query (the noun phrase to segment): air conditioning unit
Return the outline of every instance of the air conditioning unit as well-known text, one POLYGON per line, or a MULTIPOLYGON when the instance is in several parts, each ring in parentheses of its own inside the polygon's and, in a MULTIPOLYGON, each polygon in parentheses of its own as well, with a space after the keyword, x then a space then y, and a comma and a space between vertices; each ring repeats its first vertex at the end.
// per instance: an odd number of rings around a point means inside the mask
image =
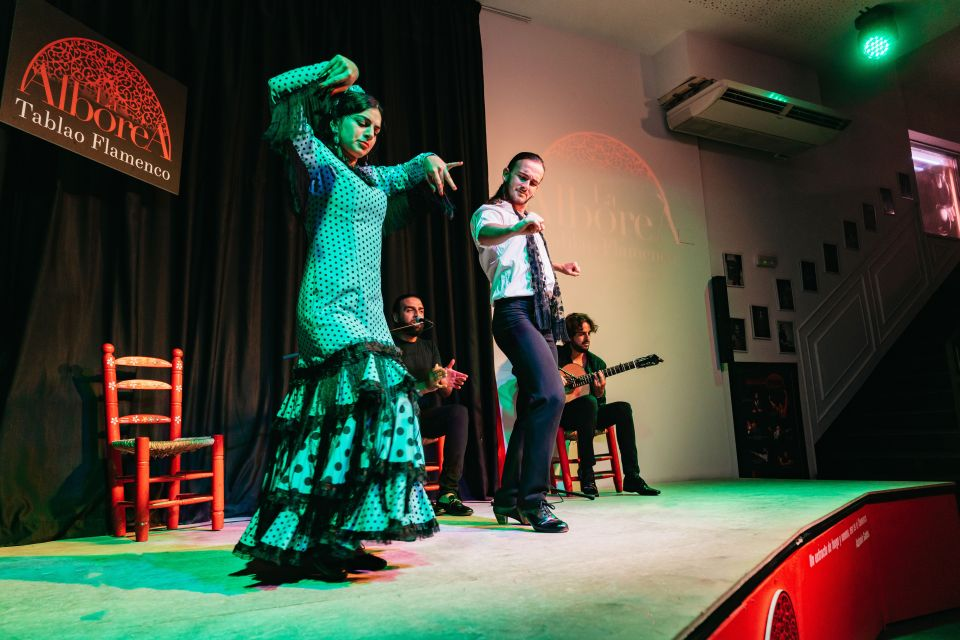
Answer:
POLYGON ((851 121, 834 111, 822 106, 728 80, 716 80, 700 77, 692 77, 658 100, 666 112, 668 126, 671 130, 772 153, 781 156, 790 156, 833 140, 851 121))

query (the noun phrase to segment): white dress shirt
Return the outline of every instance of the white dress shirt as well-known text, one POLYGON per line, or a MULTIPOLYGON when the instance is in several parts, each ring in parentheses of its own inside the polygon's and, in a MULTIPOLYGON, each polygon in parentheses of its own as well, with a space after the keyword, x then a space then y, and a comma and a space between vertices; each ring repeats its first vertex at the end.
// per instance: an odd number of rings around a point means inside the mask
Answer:
MULTIPOLYGON (((490 282, 491 288, 491 303, 502 298, 534 295, 530 266, 525 235, 514 236, 498 244, 484 246, 479 243, 480 230, 487 225, 508 226, 516 224, 520 217, 509 202, 501 201, 494 204, 483 204, 473 215, 471 221, 471 232, 479 253, 479 261, 490 282)), ((553 293, 555 281, 555 275, 540 233, 534 236, 545 277, 545 290, 549 296, 553 293)), ((542 222, 542 217, 532 212, 527 212, 526 217, 542 222)))

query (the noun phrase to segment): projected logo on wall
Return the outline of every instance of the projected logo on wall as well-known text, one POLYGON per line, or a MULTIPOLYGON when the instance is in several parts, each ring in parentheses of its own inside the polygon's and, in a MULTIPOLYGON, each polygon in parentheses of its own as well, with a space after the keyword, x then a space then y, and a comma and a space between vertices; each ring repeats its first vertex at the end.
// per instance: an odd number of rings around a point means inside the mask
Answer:
POLYGON ((43 3, 27 0, 20 3, 17 8, 0 114, 0 120, 27 132, 173 193, 179 190, 181 144, 186 90, 183 86, 107 44, 94 34, 62 36, 67 30, 73 34, 86 31, 82 26, 43 3), (164 111, 165 102, 173 108, 164 111))
POLYGON ((630 147, 616 138, 595 132, 577 132, 563 137, 551 144, 544 153, 547 179, 551 185, 541 188, 539 208, 549 213, 551 247, 568 249, 577 257, 582 257, 585 252, 602 255, 608 260, 617 259, 650 263, 665 262, 668 258, 664 249, 681 243, 665 192, 657 177, 646 161, 630 147))
MULTIPOLYGON (((560 262, 578 260, 584 274, 577 278, 559 277, 567 313, 587 310, 602 324, 616 326, 616 315, 603 304, 612 299, 620 315, 631 317, 634 333, 625 340, 637 335, 637 309, 642 309, 639 282, 648 279, 642 295, 656 297, 658 290, 654 282, 662 266, 674 264, 681 239, 665 191, 651 167, 636 151, 618 139, 598 132, 574 132, 552 142, 542 154, 545 164, 544 180, 531 207, 533 211, 544 215, 551 259, 560 262)), ((503 442, 509 441, 515 418, 516 380, 513 376, 511 364, 498 349, 495 359, 503 442)), ((669 287, 673 279, 660 278, 669 287)))

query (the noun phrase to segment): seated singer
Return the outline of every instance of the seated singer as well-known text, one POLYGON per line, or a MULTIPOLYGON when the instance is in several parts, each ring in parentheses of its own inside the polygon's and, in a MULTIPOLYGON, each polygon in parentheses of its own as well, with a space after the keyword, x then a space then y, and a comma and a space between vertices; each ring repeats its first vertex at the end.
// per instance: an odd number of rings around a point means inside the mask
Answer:
POLYGON ((593 467, 595 463, 593 443, 596 429, 616 425, 617 439, 624 475, 622 490, 648 496, 660 495, 660 491, 649 486, 640 475, 634 425, 631 404, 623 401, 607 403, 605 395, 605 380, 602 371, 608 367, 601 358, 590 352, 590 335, 599 328, 587 314, 573 313, 566 316, 565 321, 570 341, 558 347, 559 364, 561 368, 570 363, 578 364, 587 374, 596 374, 591 384, 591 392, 568 402, 563 409, 560 424, 565 430, 576 430, 579 456, 579 476, 582 493, 598 496, 593 467))
POLYGON ((441 400, 449 397, 453 391, 462 387, 468 376, 453 369, 454 359, 445 367, 445 376, 430 376, 433 370, 440 368, 440 355, 435 342, 420 336, 427 326, 424 317, 424 307, 421 299, 415 294, 408 293, 400 296, 394 301, 391 316, 394 325, 393 334, 395 342, 402 352, 404 366, 418 382, 417 387, 420 393, 420 432, 424 439, 445 436, 443 465, 439 477, 439 494, 434 508, 437 515, 468 516, 473 514, 473 509, 463 504, 459 496, 458 486, 462 473, 468 434, 468 413, 466 408, 460 404, 442 405, 441 400))

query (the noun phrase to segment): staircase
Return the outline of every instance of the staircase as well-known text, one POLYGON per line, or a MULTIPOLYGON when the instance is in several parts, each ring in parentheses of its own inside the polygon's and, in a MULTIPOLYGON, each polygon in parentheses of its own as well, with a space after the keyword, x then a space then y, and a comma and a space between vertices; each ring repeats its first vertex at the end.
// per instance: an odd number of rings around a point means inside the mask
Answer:
POLYGON ((818 476, 824 479, 950 480, 960 483, 960 422, 958 418, 960 339, 960 266, 947 278, 886 354, 858 391, 816 444, 818 476))

